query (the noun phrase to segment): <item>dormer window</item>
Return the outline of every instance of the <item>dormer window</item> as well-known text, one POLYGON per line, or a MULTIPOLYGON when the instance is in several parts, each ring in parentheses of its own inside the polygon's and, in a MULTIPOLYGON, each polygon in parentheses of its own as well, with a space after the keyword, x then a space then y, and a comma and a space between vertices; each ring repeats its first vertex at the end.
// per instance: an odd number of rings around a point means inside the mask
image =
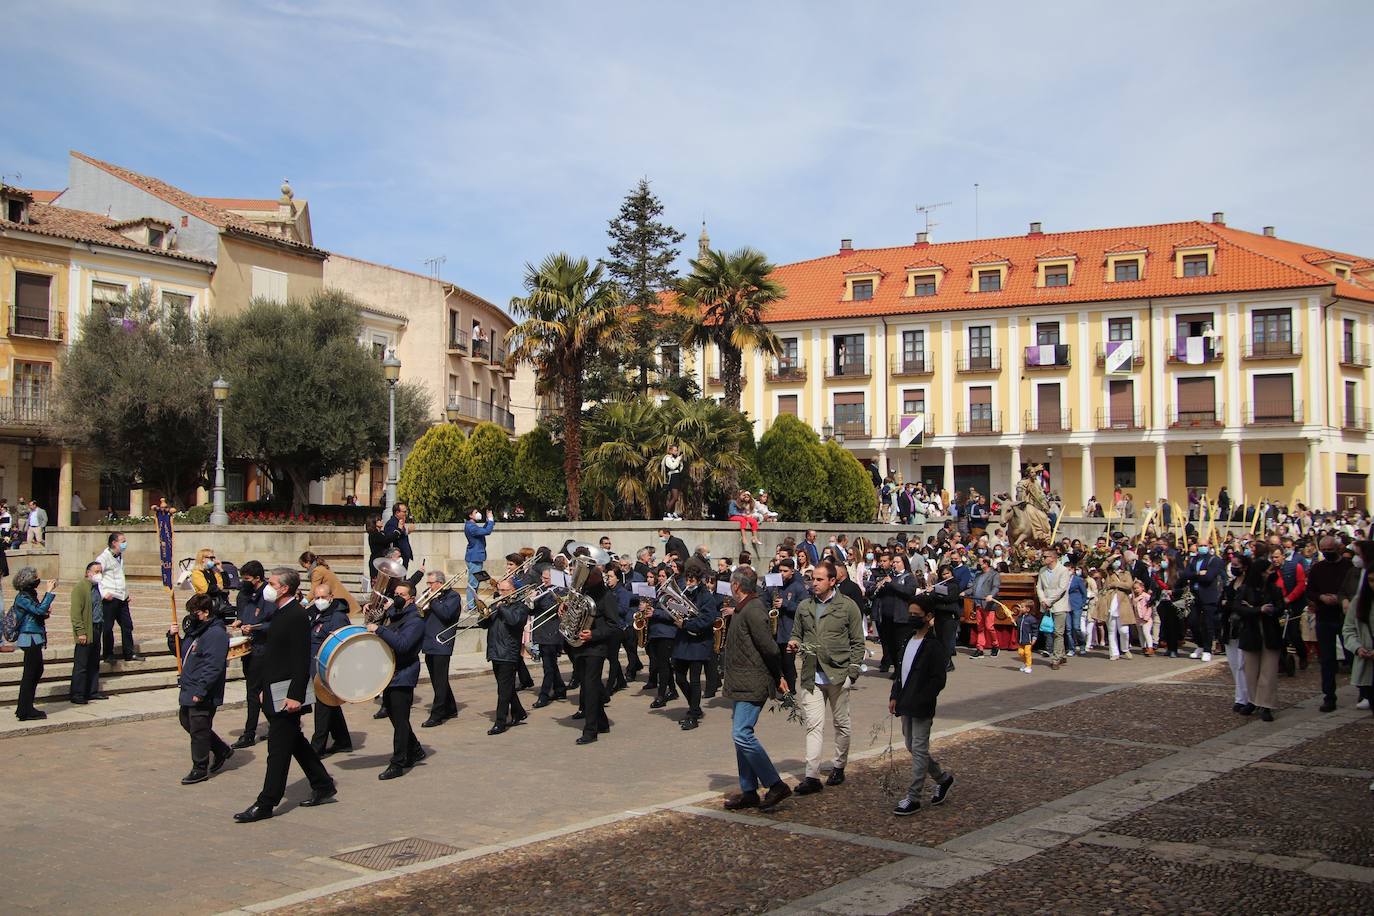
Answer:
POLYGON ((164 248, 165 238, 165 234, 163 230, 150 227, 148 231, 148 243, 149 247, 160 248, 164 248))
POLYGON ((935 274, 915 275, 912 281, 912 295, 918 297, 927 297, 936 295, 937 287, 937 280, 935 274))
POLYGON ((937 294, 945 272, 944 266, 930 259, 925 259, 906 266, 907 281, 906 296, 911 297, 933 297, 937 294))
POLYGON ((1046 266, 1044 272, 1044 286, 1049 287, 1065 287, 1069 285, 1069 267, 1065 263, 1064 265, 1056 265, 1046 266))
POLYGON ((872 279, 852 280, 852 292, 851 299, 857 301, 872 300, 874 291, 874 282, 872 279))
POLYGON ((870 264, 860 262, 845 272, 845 285, 843 301, 867 301, 873 299, 882 273, 879 269, 870 264))
POLYGON ((1140 260, 1135 258, 1117 260, 1114 265, 1113 282, 1119 282, 1136 281, 1140 279, 1140 260))
POLYGON ((109 227, 136 244, 159 249, 165 249, 173 224, 156 218, 145 217, 137 219, 112 223, 109 227))
POLYGON ((1005 288, 1010 261, 999 252, 988 252, 983 255, 970 261, 970 280, 969 293, 984 293, 999 292, 1005 288))
POLYGON ((1350 276, 1350 272, 1348 268, 1338 265, 1333 265, 1332 272, 1339 278, 1348 280, 1350 276))
POLYGON ((26 205, 24 201, 17 199, 7 199, 5 209, 7 221, 21 224, 25 222, 26 209, 26 205))
POLYGON ((982 270, 977 271, 978 292, 996 292, 1002 290, 1002 274, 1000 270, 996 269, 982 270))
POLYGON ((0 184, 0 217, 11 222, 27 225, 29 205, 32 201, 32 195, 18 188, 0 184))
POLYGON ((1187 277, 1200 277, 1209 275, 1209 256, 1205 254, 1192 254, 1182 256, 1182 276, 1187 277))

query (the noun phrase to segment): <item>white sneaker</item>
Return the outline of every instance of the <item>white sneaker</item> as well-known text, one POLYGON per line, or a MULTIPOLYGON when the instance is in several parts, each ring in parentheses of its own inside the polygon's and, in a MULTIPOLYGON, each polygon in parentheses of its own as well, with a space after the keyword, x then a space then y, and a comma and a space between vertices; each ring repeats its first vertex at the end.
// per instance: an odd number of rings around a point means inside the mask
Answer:
POLYGON ((1109 657, 1109 661, 1114 661, 1119 660, 1121 656, 1119 655, 1110 655, 1109 657))
POLYGON ((1356 703, 1356 708, 1362 710, 1369 710, 1371 705, 1369 699, 1361 699, 1356 703))
MULTIPOLYGON (((1205 657, 1201 648, 1196 648, 1193 652, 1189 657, 1194 660, 1196 660, 1205 657)), ((1210 654, 1206 657, 1210 660, 1210 654)))
POLYGON ((1032 674, 1032 669, 1026 666, 1022 666, 1019 670, 1023 673, 1028 674, 1032 674))
POLYGON ((1212 656, 1210 652, 1203 652, 1200 659, 1204 662, 1209 662, 1212 660, 1212 656))

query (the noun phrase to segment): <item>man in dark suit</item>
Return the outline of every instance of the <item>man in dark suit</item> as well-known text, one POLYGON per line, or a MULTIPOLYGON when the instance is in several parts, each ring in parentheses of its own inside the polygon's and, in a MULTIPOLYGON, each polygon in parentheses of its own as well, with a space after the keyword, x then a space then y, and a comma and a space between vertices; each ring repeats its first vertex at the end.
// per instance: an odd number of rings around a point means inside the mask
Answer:
POLYGON ((409 523, 408 506, 402 502, 398 502, 393 506, 392 517, 386 521, 383 531, 383 535, 394 539, 395 547, 399 549, 401 562, 408 569, 409 564, 413 559, 413 553, 409 539, 409 523))
POLYGON ((914 629, 898 661, 898 678, 892 682, 889 704, 890 714, 901 718, 904 741, 912 759, 912 781, 907 794, 893 809, 894 816, 912 815, 921 808, 920 797, 928 774, 937 784, 930 801, 933 806, 943 803, 954 781, 954 775, 944 771, 929 751, 929 742, 938 696, 946 684, 948 656, 944 643, 933 632, 930 613, 914 600, 909 606, 909 625, 914 629))
MULTIPOLYGON (((434 695, 429 717, 422 723, 422 727, 436 727, 459 713, 449 678, 449 671, 456 634, 452 631, 445 633, 459 620, 462 604, 461 595, 455 590, 445 589, 429 602, 424 620, 424 637, 422 648, 434 695), (438 638, 443 632, 448 642, 440 642, 438 638)), ((442 570, 428 571, 427 589, 438 590, 445 584, 447 578, 442 570)))
POLYGON ((424 638, 425 626, 414 603, 414 586, 408 582, 400 582, 396 587, 394 599, 384 624, 368 624, 367 629, 380 637, 392 650, 395 656, 395 672, 383 694, 383 705, 387 709, 393 728, 393 752, 388 765, 378 778, 384 780, 397 778, 426 756, 410 725, 410 716, 419 675, 421 646, 424 638))
POLYGON ((808 529, 805 533, 803 541, 799 546, 806 554, 810 564, 813 566, 820 562, 820 550, 815 542, 817 535, 815 530, 808 529))
POLYGON ((263 593, 264 604, 275 607, 271 627, 266 636, 259 681, 262 704, 269 725, 267 765, 263 788, 254 804, 234 816, 235 822, 246 823, 270 818, 285 793, 290 761, 294 757, 309 781, 313 793, 301 806, 317 806, 338 794, 335 784, 302 731, 301 716, 306 708, 307 688, 310 678, 310 625, 306 614, 296 597, 300 583, 299 572, 286 566, 272 569, 263 593), (273 700, 273 685, 278 685, 279 703, 273 700))
MULTIPOLYGON (((583 661, 580 689, 581 708, 578 713, 583 720, 583 733, 575 742, 581 745, 596 742, 600 734, 609 732, 610 726, 604 709, 606 698, 602 675, 612 645, 617 645, 620 633, 619 620, 619 602, 615 594, 605 586, 603 572, 598 568, 592 568, 582 591, 596 603, 596 610, 591 622, 578 634, 582 645, 579 650, 583 661)), ((660 678, 671 678, 672 674, 670 668, 660 672, 660 678)))
POLYGON ((1195 599, 1194 618, 1192 622, 1196 647, 1190 658, 1210 662, 1214 639, 1220 631, 1220 603, 1223 590, 1226 583, 1225 566, 1221 558, 1213 554, 1210 541, 1197 546, 1195 555, 1189 559, 1181 572, 1195 599))
POLYGON ((668 556, 677 556, 680 563, 685 563, 690 555, 685 543, 681 538, 677 537, 667 528, 660 528, 658 533, 663 546, 665 561, 668 556))
POLYGON ((256 741, 256 732, 262 705, 260 700, 262 663, 266 650, 266 640, 275 607, 262 600, 265 583, 265 570, 258 560, 248 560, 240 570, 241 583, 237 597, 237 632, 249 637, 251 649, 248 655, 242 656, 241 661, 247 693, 247 718, 243 733, 231 746, 235 748, 251 747, 256 741))

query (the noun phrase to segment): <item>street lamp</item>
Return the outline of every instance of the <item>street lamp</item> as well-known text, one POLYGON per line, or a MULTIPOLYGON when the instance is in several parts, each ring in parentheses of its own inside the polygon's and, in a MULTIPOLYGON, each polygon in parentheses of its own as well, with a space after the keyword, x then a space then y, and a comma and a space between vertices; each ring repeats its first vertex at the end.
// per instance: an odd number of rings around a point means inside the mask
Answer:
POLYGON ((834 428, 830 423, 823 424, 822 431, 821 430, 823 441, 827 441, 834 437, 834 428))
POLYGON ((209 518, 209 524, 217 526, 223 526, 229 523, 225 502, 225 480, 223 454, 223 422, 224 404, 230 392, 230 385, 221 375, 212 384, 212 390, 217 409, 218 418, 217 431, 217 448, 212 512, 209 518))
POLYGON ((1047 463, 1053 459, 1054 451, 1052 447, 1046 447, 1046 457, 1047 463))
POLYGON ((397 499, 397 485, 399 473, 399 454, 396 447, 395 426, 395 389, 400 376, 401 363, 392 350, 387 354, 382 363, 384 373, 389 389, 389 434, 388 475, 386 483, 386 505, 384 515, 389 519, 397 499))
POLYGON ((456 395, 448 403, 446 409, 446 416, 450 423, 457 423, 461 415, 461 411, 456 395))
POLYGON ((845 438, 842 429, 836 428, 834 434, 834 438, 837 444, 842 445, 844 444, 844 440, 845 438))
POLYGON ((1199 441, 1192 442, 1192 449, 1194 456, 1199 456, 1202 452, 1202 445, 1199 441))

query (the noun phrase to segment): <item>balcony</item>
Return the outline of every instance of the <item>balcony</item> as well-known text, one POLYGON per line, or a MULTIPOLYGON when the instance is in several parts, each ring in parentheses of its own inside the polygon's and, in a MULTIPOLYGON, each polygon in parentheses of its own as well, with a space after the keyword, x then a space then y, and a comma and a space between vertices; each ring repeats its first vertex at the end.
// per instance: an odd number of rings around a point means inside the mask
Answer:
POLYGON ((1371 364, 1370 354, 1368 348, 1357 344, 1347 342, 1343 344, 1340 359, 1340 365, 1344 367, 1359 368, 1369 368, 1371 364))
POLYGON ((1024 432, 1029 433, 1063 433, 1072 431, 1072 418, 1070 410, 1047 412, 1028 410, 1024 416, 1024 432))
POLYGON ((1121 430, 1139 430, 1145 428, 1144 409, 1138 407, 1128 411, 1114 411, 1109 408, 1098 408, 1096 415, 1096 421, 1097 429, 1102 431, 1121 430))
POLYGON ((1137 347, 1132 359, 1132 367, 1141 368, 1145 362, 1144 354, 1140 351, 1138 342, 1132 341, 1109 341, 1104 344, 1100 343, 1095 346, 1095 359, 1097 367, 1101 368, 1105 367, 1106 357, 1124 343, 1131 343, 1137 347))
POLYGON ((893 415, 889 418, 888 436, 893 439, 897 439, 900 434, 902 417, 919 416, 924 416, 923 435, 927 438, 935 434, 933 413, 925 412, 912 414, 908 413, 893 415))
POLYGON ((0 427, 39 427, 47 425, 49 417, 49 398, 45 396, 12 396, 0 397, 0 427))
POLYGON ((451 328, 450 335, 447 349, 451 352, 469 353, 470 345, 468 332, 457 328, 451 328))
POLYGON ((933 374, 933 353, 925 351, 909 354, 903 354, 900 358, 895 355, 889 360, 891 376, 898 378, 928 376, 933 374))
POLYGON ((59 341, 63 340, 63 327, 62 314, 57 310, 41 310, 21 309, 16 305, 12 305, 10 309, 9 335, 13 337, 23 337, 59 341))
POLYGON ((1270 426, 1299 424, 1303 422, 1303 406, 1301 401, 1285 401, 1281 402, 1247 402, 1242 405, 1243 422, 1249 426, 1270 426))
POLYGON ((1360 409, 1347 407, 1342 416, 1342 429, 1347 431, 1360 432, 1369 432, 1371 428, 1371 413, 1369 408, 1360 409))
POLYGON ((1169 427, 1174 428, 1219 428, 1223 425, 1221 411, 1214 405, 1208 409, 1191 408, 1186 410, 1180 410, 1179 406, 1175 405, 1170 408, 1169 417, 1169 427))
POLYGON ((1070 367, 1071 363, 1070 357, 1071 353, 1070 345, 1064 344, 1042 345, 1027 346, 1024 350, 1023 362, 1024 368, 1028 370, 1055 369, 1070 367))
POLYGON ((1295 334, 1285 336, 1247 336, 1244 341, 1244 359, 1250 360, 1288 359, 1302 356, 1300 340, 1295 334))
POLYGON ((856 440, 866 440, 872 437, 869 419, 865 417, 861 419, 849 419, 832 422, 830 418, 825 419, 824 429, 831 431, 836 441, 840 442, 856 440))
POLYGON ((1167 347, 1167 362, 1173 363, 1199 365, 1219 362, 1223 361, 1223 338, 1219 336, 1180 337, 1169 339, 1167 347))
POLYGON ((960 413, 957 418, 956 428, 959 435, 999 435, 1003 432, 1001 412, 980 413, 975 415, 960 413))
MULTIPOLYGON (((715 367, 708 371, 706 381, 708 386, 720 387, 723 386, 722 373, 719 367, 715 367)), ((742 390, 748 379, 743 372, 740 373, 740 385, 742 390)))
POLYGON ((830 379, 868 379, 872 373, 869 359, 865 357, 858 358, 847 358, 841 361, 830 361, 826 367, 826 377, 830 379))
POLYGON ((464 396, 454 396, 449 399, 449 408, 456 408, 460 421, 477 422, 493 422, 509 431, 514 430, 514 418, 512 412, 488 402, 464 396))
POLYGON ((781 359, 770 362, 766 371, 766 379, 770 382, 795 382, 806 381, 807 375, 804 360, 797 358, 781 359))
POLYGON ((485 338, 477 338, 472 341, 471 351, 471 355, 474 359, 482 361, 491 361, 491 342, 485 338))
POLYGON ((1001 372, 1001 353, 999 349, 972 351, 957 351, 956 364, 956 372, 963 374, 974 373, 1001 372))

